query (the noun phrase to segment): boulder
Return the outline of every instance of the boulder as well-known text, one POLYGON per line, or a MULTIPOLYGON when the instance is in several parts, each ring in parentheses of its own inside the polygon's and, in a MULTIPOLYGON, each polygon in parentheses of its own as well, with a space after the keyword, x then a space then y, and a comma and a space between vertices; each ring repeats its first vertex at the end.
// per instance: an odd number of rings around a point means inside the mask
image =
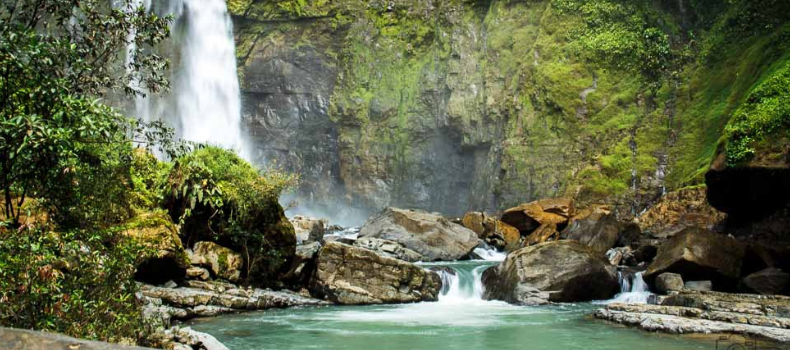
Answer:
POLYGON ((501 300, 513 303, 531 305, 551 302, 570 302, 608 299, 618 291, 619 286, 615 267, 609 265, 602 255, 574 241, 556 241, 523 248, 510 253, 501 264, 484 272, 483 279, 485 289, 484 298, 501 300))
POLYGON ((294 228, 296 236, 297 242, 301 243, 310 242, 320 242, 327 230, 328 224, 327 220, 297 215, 289 219, 294 228))
POLYGON ((178 229, 165 213, 150 212, 139 215, 123 224, 120 233, 124 236, 133 239, 146 247, 146 254, 138 265, 135 275, 135 279, 149 283, 160 284, 170 280, 177 280, 183 278, 190 263, 189 258, 178 234, 178 229))
POLYGON ((673 273, 662 273, 656 277, 655 285, 658 292, 662 294, 666 294, 671 291, 681 291, 684 287, 684 283, 681 275, 673 273))
POLYGON ((400 244, 396 242, 377 238, 368 237, 364 237, 355 241, 353 245, 375 251, 381 255, 390 257, 409 262, 415 262, 420 261, 424 258, 420 254, 410 249, 404 247, 400 244))
POLYGON ((486 236, 485 240, 487 244, 491 245, 501 250, 505 250, 508 247, 513 247, 518 245, 521 237, 520 231, 516 228, 501 221, 488 217, 484 224, 486 231, 486 236))
POLYGON ((462 225, 476 233, 480 239, 485 239, 485 229, 484 224, 485 218, 485 214, 481 212, 470 212, 465 214, 461 221, 462 225))
POLYGON ((612 214, 606 215, 590 215, 585 218, 578 218, 570 222, 566 229, 562 233, 562 238, 579 241, 582 244, 590 247, 597 252, 604 253, 616 245, 622 226, 612 214))
POLYGON ((181 345, 186 345, 185 349, 223 350, 229 350, 227 347, 212 336, 206 333, 196 331, 188 327, 173 327, 163 332, 163 345, 167 348, 177 348, 181 345))
POLYGON ((750 291, 766 295, 772 295, 779 294, 785 291, 790 281, 790 274, 787 273, 777 268, 770 267, 763 270, 751 274, 747 276, 742 280, 742 284, 750 291))
POLYGON ((505 210, 502 216, 501 221, 516 228, 525 236, 542 225, 546 224, 563 225, 567 223, 569 218, 574 214, 573 199, 563 198, 556 199, 545 199, 520 205, 516 207, 505 210))
POLYGON ((296 253, 292 262, 292 267, 282 278, 291 288, 295 289, 306 288, 315 269, 315 262, 317 254, 321 247, 322 246, 318 241, 296 246, 296 253))
POLYGON ((371 250, 335 242, 329 242, 319 251, 315 273, 310 285, 311 292, 315 295, 339 304, 367 304, 402 303, 437 300, 442 284, 439 275, 416 265, 393 258, 382 256, 371 250))
POLYGON ((740 276, 742 260, 744 256, 745 248, 733 238, 698 228, 690 227, 679 233, 662 244, 653 263, 649 265, 645 273, 646 280, 651 281, 657 276, 665 272, 677 273, 683 276, 684 280, 711 280, 716 290, 728 291, 734 289, 740 276))
POLYGON ((207 267, 216 276, 232 282, 240 281, 242 270, 244 265, 242 256, 230 249, 221 246, 216 243, 205 241, 195 243, 192 256, 192 264, 207 267))
POLYGON ((550 241, 554 241, 559 239, 559 234, 557 231, 557 226, 551 223, 547 223, 542 225, 525 238, 523 246, 530 246, 550 241))
POLYGON ((407 210, 395 208, 387 208, 368 221, 360 230, 359 237, 377 238, 396 242, 409 249, 421 254, 425 261, 452 261, 457 260, 469 254, 478 244, 477 235, 472 231, 460 225, 455 224, 438 215, 416 210, 407 210))
POLYGON ((464 227, 468 228, 477 234, 479 238, 483 240, 488 244, 497 248, 503 250, 507 247, 512 247, 516 250, 521 236, 519 230, 514 227, 492 217, 480 212, 470 212, 465 215, 461 221, 464 227))

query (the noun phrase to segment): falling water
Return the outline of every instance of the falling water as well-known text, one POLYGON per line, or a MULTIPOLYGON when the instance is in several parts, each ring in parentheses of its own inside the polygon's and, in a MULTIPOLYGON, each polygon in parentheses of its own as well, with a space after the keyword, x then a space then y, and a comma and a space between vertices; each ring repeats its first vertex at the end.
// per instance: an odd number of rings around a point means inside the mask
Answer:
POLYGON ((236 66, 234 41, 231 22, 226 6, 226 0, 183 0, 185 21, 184 36, 181 51, 182 69, 178 74, 175 89, 179 130, 183 138, 191 141, 206 142, 236 149, 242 153, 241 124, 240 93, 236 66))
MULTIPOLYGON (((249 159, 249 150, 246 146, 241 131, 241 115, 240 92, 237 71, 232 23, 228 13, 225 0, 175 0, 169 2, 164 11, 175 16, 176 20, 174 26, 178 27, 176 40, 179 59, 177 67, 173 72, 173 86, 172 95, 163 98, 145 97, 138 98, 135 104, 137 115, 148 121, 163 120, 175 128, 178 136, 186 140, 211 144, 235 150, 244 158, 249 159)), ((132 0, 136 2, 144 1, 147 8, 151 0, 132 0)), ((126 52, 135 48, 130 44, 126 52)))
POLYGON ((642 272, 632 273, 634 274, 628 273, 618 272, 618 278, 620 282, 620 293, 615 296, 614 299, 607 301, 607 303, 613 303, 646 304, 648 303, 648 299, 651 294, 648 286, 643 279, 642 272))
POLYGON ((502 261, 506 258, 506 253, 502 252, 490 247, 485 248, 481 247, 477 247, 479 248, 475 248, 473 252, 484 260, 489 261, 502 261))
POLYGON ((442 277, 443 287, 439 299, 439 303, 459 304, 478 303, 483 301, 483 297, 484 287, 482 281, 482 275, 485 270, 491 266, 490 264, 483 264, 469 268, 465 266, 460 266, 450 269, 444 269, 436 272, 442 277))

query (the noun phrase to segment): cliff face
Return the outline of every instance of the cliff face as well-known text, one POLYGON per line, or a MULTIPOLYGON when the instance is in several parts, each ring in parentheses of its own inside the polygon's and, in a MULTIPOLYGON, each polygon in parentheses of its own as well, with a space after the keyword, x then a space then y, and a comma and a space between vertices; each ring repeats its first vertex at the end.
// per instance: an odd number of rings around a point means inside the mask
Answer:
MULTIPOLYGON (((774 111, 754 122, 748 109, 753 92, 788 69, 788 4, 772 0, 729 2, 722 0, 635 1, 607 0, 583 3, 564 0, 528 1, 481 0, 383 1, 342 0, 330 1, 282 1, 232 0, 228 3, 233 14, 245 119, 261 161, 272 162, 302 174, 301 202, 330 213, 344 207, 374 210, 390 205, 428 209, 456 216, 470 209, 494 211, 537 198, 570 195, 583 202, 602 200, 617 203, 624 214, 638 211, 665 191, 704 182, 704 173, 717 153, 726 153, 732 166, 764 150, 764 138, 786 140, 787 115, 774 111)), ((771 153, 785 154, 787 149, 770 142, 771 153)), ((780 90, 773 99, 787 97, 787 90, 780 90)))

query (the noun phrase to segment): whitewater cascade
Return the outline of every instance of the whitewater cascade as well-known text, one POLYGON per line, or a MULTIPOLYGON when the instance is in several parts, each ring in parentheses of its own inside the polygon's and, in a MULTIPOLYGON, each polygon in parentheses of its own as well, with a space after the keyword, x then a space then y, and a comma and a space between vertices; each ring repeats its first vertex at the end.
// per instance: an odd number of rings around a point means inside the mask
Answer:
MULTIPOLYGON (((142 97, 137 99, 135 105, 137 115, 147 121, 163 120, 176 129, 177 136, 185 140, 211 144, 235 150, 245 159, 250 160, 249 151, 241 131, 241 113, 240 90, 236 64, 235 47, 232 24, 227 8, 225 0, 172 0, 166 8, 157 11, 175 15, 176 36, 178 63, 173 72, 173 84, 172 95, 164 98, 142 97)), ((146 7, 150 7, 150 0, 133 0, 144 1, 146 7)), ((127 52, 135 47, 127 47, 127 52)))
POLYGON ((615 303, 648 304, 648 299, 651 294, 647 285, 642 276, 642 272, 633 273, 624 273, 618 270, 618 279, 620 283, 620 293, 615 296, 612 300, 607 301, 607 303, 615 303))
POLYGON ((450 271, 445 270, 437 271, 442 279, 443 285, 441 293, 439 297, 439 302, 446 303, 461 303, 473 301, 482 301, 483 290, 482 277, 482 273, 489 267, 486 265, 482 265, 473 268, 471 271, 464 269, 454 269, 450 271))

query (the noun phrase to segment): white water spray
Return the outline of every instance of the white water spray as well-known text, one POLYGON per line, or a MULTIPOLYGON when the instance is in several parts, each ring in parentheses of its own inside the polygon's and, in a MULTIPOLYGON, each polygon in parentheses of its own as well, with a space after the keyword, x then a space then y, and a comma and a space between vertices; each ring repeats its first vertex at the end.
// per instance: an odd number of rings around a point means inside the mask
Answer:
POLYGON ((489 261, 495 261, 500 262, 505 259, 507 254, 490 247, 486 248, 479 247, 475 248, 473 252, 484 260, 489 261))
POLYGON ((225 0, 183 0, 185 21, 184 36, 181 50, 182 68, 177 74, 178 78, 175 87, 178 127, 182 137, 190 141, 205 142, 235 149, 243 155, 247 150, 242 149, 240 92, 236 66, 235 49, 232 27, 225 0))
MULTIPOLYGON (((138 98, 135 104, 137 115, 147 121, 163 120, 176 129, 177 136, 185 140, 210 144, 237 151, 241 157, 250 160, 250 155, 241 131, 241 108, 232 23, 224 0, 172 0, 164 11, 177 17, 176 26, 184 26, 173 32, 182 34, 177 41, 180 60, 173 73, 173 86, 172 95, 164 98, 146 97, 138 98)), ((147 9, 150 4, 150 0, 132 0, 144 3, 147 9)), ((127 52, 135 48, 131 45, 127 48, 127 52)))
POLYGON ((622 272, 618 272, 618 278, 620 282, 621 291, 611 300, 607 301, 607 303, 648 304, 648 299, 651 294, 648 286, 643 279, 641 271, 634 274, 627 274, 622 272))
POLYGON ((451 271, 445 270, 437 271, 442 279, 443 287, 439 299, 439 303, 460 304, 483 302, 483 297, 484 287, 482 281, 482 274, 490 265, 481 265, 469 270, 459 268, 451 271))

